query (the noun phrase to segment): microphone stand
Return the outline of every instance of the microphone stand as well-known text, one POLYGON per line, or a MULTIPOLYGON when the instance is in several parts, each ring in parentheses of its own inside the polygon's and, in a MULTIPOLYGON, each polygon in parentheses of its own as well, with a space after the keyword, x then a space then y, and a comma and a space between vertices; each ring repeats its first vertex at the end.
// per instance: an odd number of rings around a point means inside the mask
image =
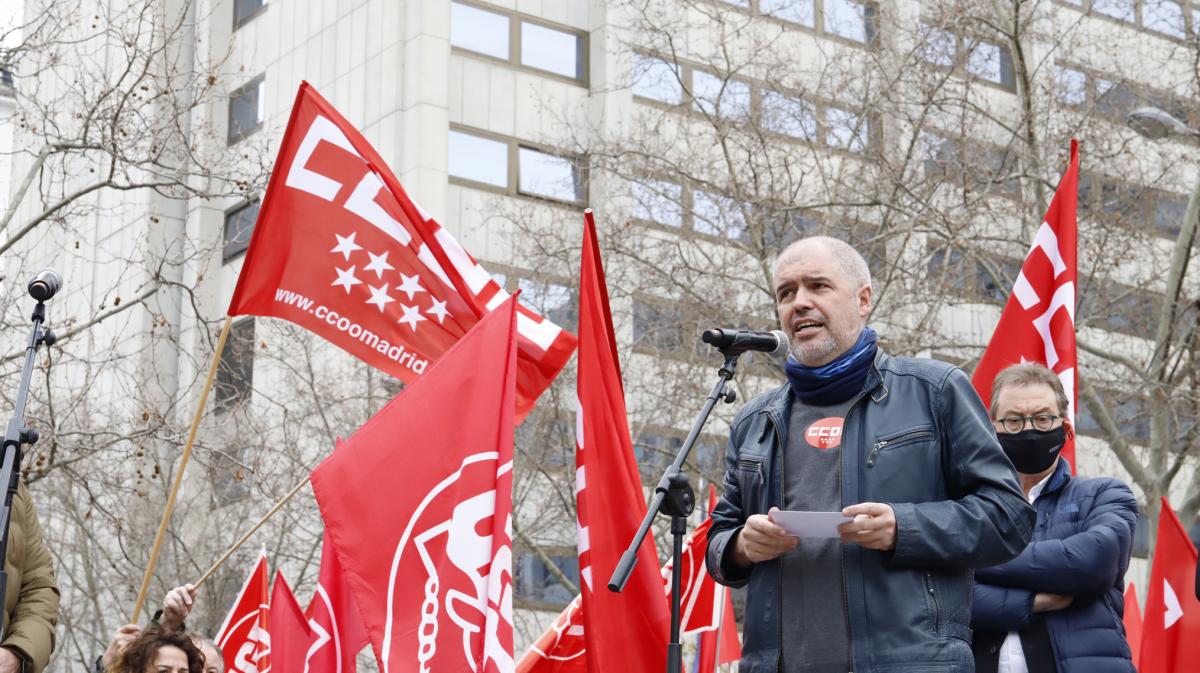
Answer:
POLYGON ((690 432, 671 465, 665 470, 642 522, 630 545, 623 554, 608 584, 609 591, 620 593, 628 580, 637 561, 637 552, 648 532, 655 515, 659 513, 670 517, 673 548, 670 640, 668 644, 667 673, 682 673, 682 646, 680 640, 681 618, 681 561, 683 540, 687 530, 687 517, 694 510, 695 496, 687 476, 681 469, 717 401, 732 403, 737 396, 732 389, 726 391, 726 385, 733 377, 741 351, 721 350, 725 359, 718 371, 719 377, 697 417, 690 432))
MULTIPOLYGON (((8 423, 3 440, 4 459, 0 471, 0 483, 7 486, 0 512, 0 607, 5 605, 7 582, 7 574, 4 567, 6 557, 12 502, 19 485, 22 444, 35 444, 39 436, 36 429, 25 427, 25 412, 32 372, 38 346, 43 343, 50 347, 57 340, 53 332, 42 327, 45 320, 45 302, 38 299, 32 315, 32 325, 13 414, 8 423)), ((0 608, 0 639, 4 635, 8 625, 3 623, 4 611, 0 608)))

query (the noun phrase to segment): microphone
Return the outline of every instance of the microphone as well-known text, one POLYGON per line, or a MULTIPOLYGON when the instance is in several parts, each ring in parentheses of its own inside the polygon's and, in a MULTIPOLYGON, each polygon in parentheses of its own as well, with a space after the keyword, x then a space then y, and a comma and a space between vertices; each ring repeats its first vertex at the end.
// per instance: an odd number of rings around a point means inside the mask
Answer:
POLYGON ((785 333, 778 330, 767 332, 733 329, 708 329, 703 332, 701 336, 703 342, 707 343, 727 354, 740 354, 749 351, 767 352, 773 357, 783 357, 788 353, 789 342, 785 333))
POLYGON ((62 283, 62 278, 57 272, 48 268, 37 273, 28 283, 27 289, 31 297, 40 302, 46 301, 53 297, 61 287, 62 283))

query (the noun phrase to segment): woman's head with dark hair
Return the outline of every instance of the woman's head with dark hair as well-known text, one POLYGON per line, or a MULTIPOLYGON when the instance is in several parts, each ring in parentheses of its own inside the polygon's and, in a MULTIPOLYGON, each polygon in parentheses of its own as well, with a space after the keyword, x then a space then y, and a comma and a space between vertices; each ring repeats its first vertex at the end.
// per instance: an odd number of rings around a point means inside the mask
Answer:
POLYGON ((165 630, 159 624, 151 624, 136 638, 125 646, 113 665, 111 673, 204 673, 204 657, 191 638, 182 632, 165 630))

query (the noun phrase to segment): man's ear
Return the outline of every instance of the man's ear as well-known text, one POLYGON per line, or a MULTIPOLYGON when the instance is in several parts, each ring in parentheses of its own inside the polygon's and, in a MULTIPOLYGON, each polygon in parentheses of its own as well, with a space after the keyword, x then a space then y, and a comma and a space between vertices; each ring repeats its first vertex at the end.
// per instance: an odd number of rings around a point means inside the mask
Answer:
POLYGON ((1063 421, 1063 425, 1067 439, 1073 439, 1075 435, 1073 426, 1071 422, 1068 418, 1064 417, 1063 421))
POLYGON ((863 285, 858 291, 857 297, 859 306, 860 317, 865 319, 870 312, 872 307, 873 290, 870 285, 863 285))

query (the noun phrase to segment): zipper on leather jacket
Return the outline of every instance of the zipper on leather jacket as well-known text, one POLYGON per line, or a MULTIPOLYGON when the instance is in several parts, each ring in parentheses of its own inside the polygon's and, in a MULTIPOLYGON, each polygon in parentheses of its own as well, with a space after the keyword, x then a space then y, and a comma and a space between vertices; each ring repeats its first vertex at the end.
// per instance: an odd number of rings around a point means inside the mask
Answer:
POLYGON ((917 438, 924 436, 932 437, 933 433, 928 428, 920 428, 906 431, 898 435, 875 442, 865 464, 869 467, 873 467, 880 452, 888 446, 902 443, 917 438))
POLYGON ((925 577, 927 584, 927 589, 931 599, 931 603, 933 607, 933 615, 935 634, 937 633, 938 625, 940 622, 940 610, 936 593, 933 576, 931 572, 925 571, 925 577))
MULTIPOLYGON (((774 418, 768 413, 768 421, 771 425, 779 455, 779 460, 777 498, 776 506, 783 510, 783 483, 785 471, 785 457, 786 451, 778 425, 774 418)), ((783 573, 782 561, 780 561, 777 576, 777 596, 779 596, 779 605, 777 606, 778 618, 775 620, 777 624, 777 650, 776 673, 782 671, 783 633, 783 620, 782 603, 784 599, 783 590, 783 573)), ((759 467, 761 475, 761 462, 759 467)))

